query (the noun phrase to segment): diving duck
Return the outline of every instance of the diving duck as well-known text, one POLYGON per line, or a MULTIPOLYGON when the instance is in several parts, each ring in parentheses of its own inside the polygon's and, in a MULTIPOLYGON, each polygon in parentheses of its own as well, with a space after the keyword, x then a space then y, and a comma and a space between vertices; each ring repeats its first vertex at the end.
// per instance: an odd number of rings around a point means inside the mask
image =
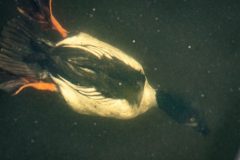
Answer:
POLYGON ((144 71, 143 66, 135 59, 125 52, 86 33, 81 32, 75 35, 71 35, 62 26, 54 16, 52 8, 52 0, 16 0, 17 5, 17 9, 20 13, 18 17, 8 22, 2 32, 0 42, 0 66, 1 80, 0 89, 16 95, 21 93, 25 89, 30 87, 39 90, 59 93, 65 100, 69 107, 81 114, 94 115, 119 119, 130 119, 144 113, 153 107, 158 106, 177 121, 182 123, 189 124, 204 131, 206 130, 200 121, 199 117, 194 110, 188 108, 182 105, 176 110, 175 99, 159 90, 155 90, 149 83, 144 71), (60 35, 58 40, 52 40, 50 32, 54 32, 60 35))

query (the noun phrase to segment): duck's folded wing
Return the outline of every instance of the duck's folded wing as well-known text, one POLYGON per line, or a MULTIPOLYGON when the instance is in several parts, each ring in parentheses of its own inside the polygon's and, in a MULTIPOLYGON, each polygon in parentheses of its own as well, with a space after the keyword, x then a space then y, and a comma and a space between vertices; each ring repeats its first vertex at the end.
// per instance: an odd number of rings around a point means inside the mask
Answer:
POLYGON ((142 97, 143 90, 145 82, 145 75, 141 70, 137 70, 128 65, 122 61, 115 57, 110 58, 105 56, 104 55, 100 58, 88 52, 81 50, 77 48, 70 48, 60 47, 55 50, 56 54, 52 58, 54 61, 53 66, 51 66, 51 73, 59 75, 69 82, 72 87, 80 93, 90 97, 94 99, 101 98, 123 99, 127 100, 131 104, 139 104, 142 97))

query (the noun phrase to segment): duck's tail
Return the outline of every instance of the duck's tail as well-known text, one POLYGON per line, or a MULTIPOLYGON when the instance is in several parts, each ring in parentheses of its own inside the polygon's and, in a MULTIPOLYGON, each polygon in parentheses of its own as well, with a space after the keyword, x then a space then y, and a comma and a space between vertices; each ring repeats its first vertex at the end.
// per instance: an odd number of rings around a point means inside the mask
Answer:
POLYGON ((16 0, 17 6, 18 11, 23 15, 27 17, 32 20, 36 21, 45 29, 54 29, 59 32, 59 33, 63 38, 67 37, 67 30, 62 27, 62 26, 56 19, 53 15, 52 6, 52 0, 16 0))
POLYGON ((177 122, 185 125, 195 129, 197 131, 203 135, 207 135, 209 133, 209 129, 205 120, 199 113, 196 109, 194 109, 191 105, 181 98, 181 96, 174 94, 169 93, 161 90, 157 90, 157 95, 156 93, 157 98, 157 102, 160 109, 161 109, 169 116, 177 122))
POLYGON ((1 33, 0 42, 0 89, 9 92, 13 92, 18 93, 26 87, 30 87, 41 90, 45 90, 56 91, 56 85, 47 82, 43 82, 43 80, 48 80, 44 77, 46 77, 46 63, 51 63, 49 61, 48 54, 51 49, 54 45, 47 38, 47 41, 45 37, 47 32, 43 32, 42 28, 51 29, 49 28, 55 27, 62 36, 66 35, 66 32, 61 31, 62 27, 58 28, 59 23, 55 19, 52 14, 51 7, 51 0, 17 0, 18 10, 24 15, 9 21, 4 27, 1 33))

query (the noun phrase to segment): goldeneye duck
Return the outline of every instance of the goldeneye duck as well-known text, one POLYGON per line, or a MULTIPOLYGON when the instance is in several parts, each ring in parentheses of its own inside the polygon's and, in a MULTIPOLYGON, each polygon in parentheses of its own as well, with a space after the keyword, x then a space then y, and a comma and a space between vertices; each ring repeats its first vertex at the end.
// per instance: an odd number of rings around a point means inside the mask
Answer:
POLYGON ((19 94, 24 88, 31 87, 40 90, 45 90, 59 92, 66 101, 69 106, 77 112, 82 114, 95 115, 120 119, 128 119, 133 118, 145 112, 151 107, 156 106, 155 90, 149 85, 142 66, 136 60, 117 48, 86 33, 80 33, 70 37, 68 33, 53 16, 51 6, 51 0, 33 0, 31 1, 17 0, 18 10, 22 16, 10 21, 5 27, 2 33, 1 41, 0 68, 15 76, 14 79, 1 84, 2 89, 14 91, 14 95, 19 94), (50 36, 44 39, 40 34, 52 28, 58 32, 62 38, 58 42, 53 42, 50 36))
POLYGON ((157 105, 176 121, 187 125, 196 129, 203 134, 208 133, 208 129, 204 122, 197 112, 172 96, 160 90, 155 91, 148 82, 142 65, 126 53, 119 49, 88 34, 82 32, 76 35, 70 36, 67 30, 65 30, 52 14, 52 0, 17 0, 17 6, 20 16, 10 21, 4 28, 1 35, 0 46, 0 72, 1 76, 0 81, 0 89, 17 95, 23 90, 29 87, 39 90, 55 92, 60 93, 72 109, 81 114, 94 115, 119 119, 128 119, 133 118, 145 112, 151 108, 157 105), (57 41, 50 36, 46 38, 46 34, 52 34, 53 30, 58 32, 61 38, 57 41))
POLYGON ((137 61, 120 50, 85 33, 81 33, 79 34, 65 39, 56 44, 56 46, 52 52, 52 59, 56 67, 50 67, 56 69, 50 75, 68 104, 76 111, 80 113, 97 115, 122 119, 127 119, 132 118, 146 111, 151 107, 156 106, 155 91, 149 84, 146 77, 142 66, 137 61))

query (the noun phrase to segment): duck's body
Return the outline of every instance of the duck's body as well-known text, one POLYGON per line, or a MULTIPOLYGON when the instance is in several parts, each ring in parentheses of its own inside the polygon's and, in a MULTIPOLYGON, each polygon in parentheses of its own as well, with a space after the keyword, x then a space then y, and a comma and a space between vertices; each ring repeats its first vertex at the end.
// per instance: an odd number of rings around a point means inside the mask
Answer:
POLYGON ((68 104, 76 111, 83 114, 96 115, 121 119, 127 119, 136 117, 136 116, 145 112, 150 108, 156 105, 155 91, 149 84, 145 76, 143 68, 137 61, 120 50, 85 33, 79 33, 79 34, 65 39, 56 44, 55 52, 58 52, 51 57, 57 65, 57 69, 62 73, 57 73, 51 74, 51 78, 58 87, 60 92, 68 104))
POLYGON ((26 88, 31 87, 38 90, 55 92, 60 93, 72 109, 81 114, 94 115, 119 119, 128 119, 133 118, 145 112, 151 108, 158 105, 164 111, 177 122, 186 124, 194 128, 198 131, 204 134, 208 133, 208 129, 204 122, 195 110, 184 103, 176 97, 162 91, 161 90, 155 91, 148 82, 141 64, 124 52, 109 44, 99 40, 85 33, 80 33, 74 36, 68 36, 68 33, 52 15, 52 0, 17 0, 18 10, 22 16, 12 20, 5 26, 1 34, 0 43, 0 89, 8 92, 12 92, 16 95, 26 88), (51 36, 47 35, 47 38, 40 34, 44 34, 46 29, 60 33, 61 37, 58 41, 52 40, 51 36))
POLYGON ((18 81, 18 83, 7 82, 2 84, 2 89, 9 89, 9 85, 16 90, 15 95, 19 93, 24 89, 28 87, 32 87, 39 90, 45 90, 57 92, 61 94, 71 108, 77 112, 82 114, 95 115, 120 119, 128 119, 133 118, 145 112, 156 104, 155 91, 149 84, 146 77, 142 66, 133 58, 124 52, 109 44, 99 40, 86 33, 82 33, 72 36, 67 36, 66 30, 62 28, 60 24, 53 17, 52 13, 44 12, 40 9, 49 4, 45 0, 29 1, 30 5, 39 6, 34 8, 36 10, 30 10, 21 5, 27 1, 19 0, 21 6, 17 9, 25 16, 10 21, 3 31, 1 41, 3 51, 0 55, 0 68, 10 72, 16 76, 15 81, 18 81), (38 25, 42 26, 42 17, 48 15, 51 17, 49 22, 45 19, 44 28, 47 24, 49 26, 53 25, 62 36, 59 41, 53 42, 50 37, 40 37, 39 32, 44 32, 38 25), (9 42, 15 46, 8 46, 9 42), (14 84, 19 84, 19 86, 14 86, 14 84), (11 64, 19 64, 14 66, 11 64), (20 70, 15 68, 21 68, 21 72, 20 70))

